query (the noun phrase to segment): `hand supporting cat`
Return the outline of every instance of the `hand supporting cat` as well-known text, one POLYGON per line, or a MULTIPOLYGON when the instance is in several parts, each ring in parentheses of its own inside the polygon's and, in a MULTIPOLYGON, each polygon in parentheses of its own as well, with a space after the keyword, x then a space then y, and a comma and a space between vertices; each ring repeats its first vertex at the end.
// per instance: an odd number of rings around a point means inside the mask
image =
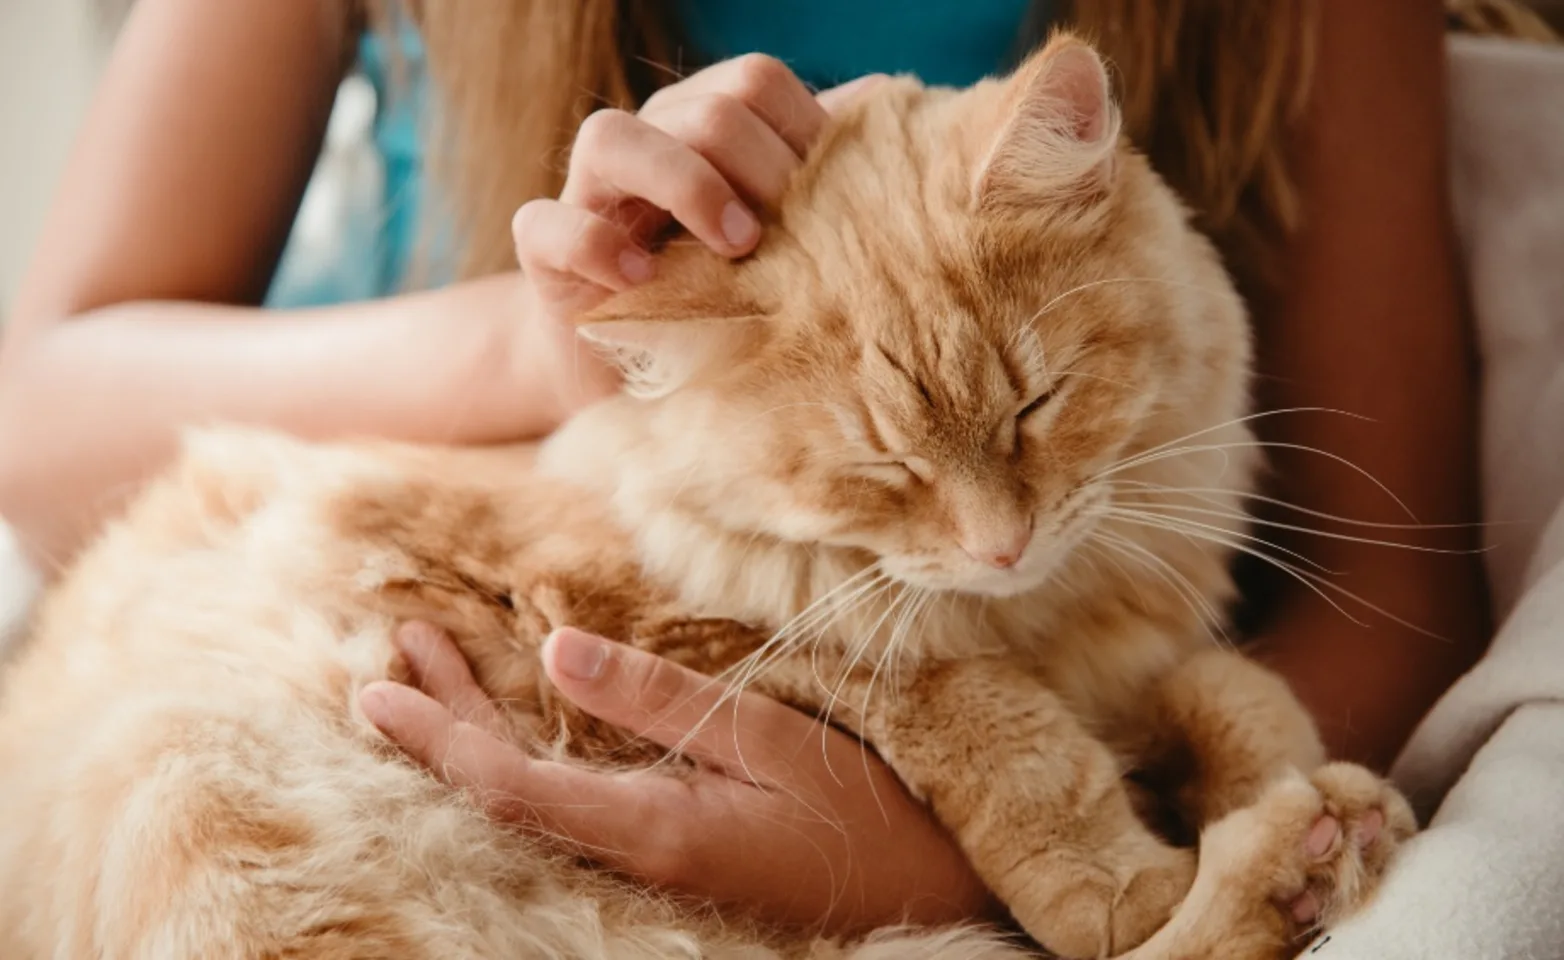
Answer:
POLYGON ((911 798, 889 769, 852 738, 753 692, 722 704, 723 686, 660 657, 566 630, 547 641, 541 655, 550 679, 575 706, 636 736, 670 748, 679 743, 702 768, 695 778, 615 774, 537 760, 508 741, 494 709, 448 634, 417 622, 398 630, 396 641, 415 688, 393 683, 370 684, 360 695, 366 715, 411 755, 478 800, 492 816, 568 840, 598 862, 666 889, 736 907, 771 922, 849 935, 899 923, 935 926, 999 915, 993 900, 957 846, 922 804, 911 798))
MULTIPOLYGON (((1164 783, 1177 797, 1178 814, 1202 830, 1198 883, 1194 852, 1167 844, 1143 825, 1126 791, 1120 760, 1084 731, 1055 695, 1026 677, 1024 666, 998 659, 952 661, 920 672, 878 700, 865 700, 870 672, 853 673, 834 692, 837 719, 866 732, 899 775, 921 793, 990 886, 1037 942, 1061 957, 1185 957, 1192 942, 1209 949, 1194 955, 1240 960, 1289 956, 1301 934, 1356 910, 1371 894, 1394 849, 1415 827, 1408 807, 1394 791, 1362 767, 1326 764, 1308 717, 1275 676, 1233 652, 1199 654, 1158 683, 1150 696, 1166 723, 1153 747, 1191 760, 1184 783, 1164 783), (887 709, 861 716, 851 705, 882 702, 887 709)), ((734 785, 751 794, 755 777, 785 785, 784 806, 802 800, 799 761, 820 761, 842 787, 839 772, 869 771, 838 733, 821 742, 803 716, 746 692, 747 709, 758 713, 740 728, 711 710, 723 704, 720 687, 642 652, 566 633, 544 649, 558 680, 584 693, 600 715, 711 766, 717 802, 699 819, 706 829, 708 855, 670 846, 663 832, 646 821, 664 790, 680 806, 704 792, 683 781, 605 779, 601 784, 541 784, 537 762, 501 742, 456 732, 452 712, 480 723, 491 709, 455 647, 435 630, 404 630, 401 647, 430 699, 396 685, 366 689, 366 701, 402 697, 404 711, 373 709, 410 753, 458 785, 475 789, 494 815, 574 838, 592 849, 594 858, 652 881, 762 910, 782 901, 802 913, 768 913, 771 920, 809 922, 830 914, 844 931, 905 918, 936 923, 946 909, 973 909, 982 901, 972 885, 964 908, 945 899, 906 897, 929 880, 962 873, 916 857, 910 863, 884 861, 884 850, 938 851, 942 844, 919 823, 898 814, 899 840, 879 846, 875 864, 858 864, 857 911, 844 912, 840 876, 810 881, 805 873, 759 870, 731 857, 735 837, 724 821, 750 839, 743 845, 755 854, 748 817, 780 815, 827 828, 819 839, 856 837, 872 846, 861 819, 838 801, 811 799, 806 817, 723 796, 734 785), (553 649, 619 664, 661 690, 642 704, 619 688, 590 694, 559 667, 553 649), (776 751, 799 738, 811 749, 776 751), (649 669, 674 679, 649 681, 649 669)), ((818 686, 785 665, 755 686, 792 696, 818 686)), ((858 795, 882 815, 902 809, 898 786, 858 784, 858 795)), ((811 656, 807 669, 836 667, 811 656)))

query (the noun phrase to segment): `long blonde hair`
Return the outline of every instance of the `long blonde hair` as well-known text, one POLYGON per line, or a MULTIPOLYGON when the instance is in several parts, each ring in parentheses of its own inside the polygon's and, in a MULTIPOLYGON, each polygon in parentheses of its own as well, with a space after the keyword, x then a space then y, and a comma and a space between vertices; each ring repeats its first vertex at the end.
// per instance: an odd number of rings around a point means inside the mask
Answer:
MULTIPOLYGON (((1313 49, 1315 0, 1085 0, 1065 4, 1064 20, 1095 43, 1117 70, 1127 133, 1193 208, 1200 226, 1216 240, 1244 285, 1269 281, 1275 245, 1301 215, 1287 160, 1288 132, 1305 105, 1313 49)), ((459 274, 469 276, 509 269, 513 263, 508 214, 527 199, 555 195, 562 182, 573 133, 587 114, 602 106, 632 108, 658 87, 676 79, 677 27, 663 4, 645 0, 506 0, 502 2, 412 2, 443 107, 431 170, 447 187, 462 245, 459 274)), ((1537 37, 1548 30, 1539 18, 1506 0, 1452 0, 1450 6, 1469 26, 1537 37)))

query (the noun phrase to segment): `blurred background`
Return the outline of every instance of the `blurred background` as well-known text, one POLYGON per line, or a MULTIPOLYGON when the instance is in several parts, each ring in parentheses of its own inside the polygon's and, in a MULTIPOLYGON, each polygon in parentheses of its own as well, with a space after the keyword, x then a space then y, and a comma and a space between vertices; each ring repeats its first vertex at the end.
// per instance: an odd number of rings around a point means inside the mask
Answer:
POLYGON ((76 129, 89 100, 95 80, 112 35, 113 12, 95 0, 0 0, 0 323, 4 319, 76 129))
MULTIPOLYGON (((85 110, 118 22, 134 0, 0 0, 0 326, 3 324, 76 129, 85 110)), ((1532 0, 1555 24, 1564 25, 1564 0, 1532 0)), ((342 110, 360 114, 364 107, 361 102, 342 103, 342 110)), ((317 184, 317 193, 328 193, 337 187, 329 182, 317 184)), ((279 2, 275 0, 212 0, 216 2, 279 2)), ((348 2, 344 0, 285 0, 289 2, 348 2)), ((329 198, 321 197, 322 205, 331 206, 329 198)), ((348 126, 349 136, 360 123, 348 126)))

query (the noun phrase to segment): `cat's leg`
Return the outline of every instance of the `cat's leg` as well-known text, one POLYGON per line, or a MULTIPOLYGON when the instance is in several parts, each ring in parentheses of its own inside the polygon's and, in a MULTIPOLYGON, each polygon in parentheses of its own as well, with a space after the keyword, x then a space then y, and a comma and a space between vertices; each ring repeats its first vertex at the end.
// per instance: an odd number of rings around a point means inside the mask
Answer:
POLYGON ((924 665, 897 690, 875 700, 867 716, 854 718, 861 731, 913 791, 923 797, 961 845, 978 873, 1032 938, 1063 957, 1097 957, 1115 954, 1145 939, 1168 919, 1193 880, 1194 854, 1163 842, 1138 819, 1123 783, 1121 764, 1105 745, 1088 734, 1059 699, 1015 662, 977 658, 924 665))
MULTIPOLYGON (((1324 751, 1310 717, 1279 676, 1234 652, 1211 649, 1192 658, 1159 683, 1157 726, 1178 739, 1173 752, 1184 754, 1188 768, 1173 794, 1185 817, 1201 829, 1200 870, 1222 878, 1223 896, 1247 899, 1254 911, 1242 921, 1263 941, 1292 937, 1324 921, 1353 912, 1372 894, 1394 850, 1416 828, 1408 806, 1393 786, 1365 768, 1349 764, 1324 764, 1324 751)), ((1194 900, 1179 912, 1189 920, 1200 913, 1194 900)))
POLYGON ((1214 648, 1195 654, 1158 681, 1154 693, 1155 708, 1148 725, 1154 737, 1153 762, 1168 765, 1171 796, 1189 827, 1199 828, 1254 802, 1271 782, 1290 769, 1310 773, 1326 761, 1325 751, 1311 717, 1280 676, 1233 650, 1214 648))
POLYGON ((1305 943, 1306 935, 1361 907, 1368 900, 1394 851, 1416 827, 1410 808, 1395 790, 1361 766, 1329 763, 1307 776, 1291 770, 1269 784, 1255 803, 1228 814, 1202 832, 1199 871, 1191 891, 1172 920, 1145 943, 1120 960, 1279 960, 1296 956, 1305 943), (1318 912, 1312 920, 1297 921, 1283 906, 1310 896, 1318 912))

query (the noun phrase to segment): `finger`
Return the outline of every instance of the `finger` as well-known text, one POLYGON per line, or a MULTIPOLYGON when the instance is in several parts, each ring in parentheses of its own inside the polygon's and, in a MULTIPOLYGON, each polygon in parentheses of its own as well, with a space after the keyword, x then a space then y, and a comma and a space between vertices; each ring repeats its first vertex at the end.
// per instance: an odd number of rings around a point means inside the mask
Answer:
POLYGON ((646 122, 689 145, 704 157, 733 185, 750 200, 770 205, 780 198, 791 174, 800 164, 799 158, 779 134, 739 99, 722 93, 706 97, 684 99, 659 109, 647 109, 640 115, 646 122))
POLYGON ((625 228, 583 208, 553 200, 534 200, 519 208, 512 223, 518 263, 528 275, 547 273, 584 280, 611 291, 620 291, 649 280, 656 274, 653 258, 639 247, 625 228))
POLYGON ((871 89, 889 78, 886 74, 870 74, 820 92, 816 96, 816 100, 827 113, 834 115, 857 100, 871 89))
POLYGON ((802 81, 780 60, 761 54, 748 54, 716 64, 653 95, 644 106, 644 110, 663 106, 678 100, 721 94, 740 100, 782 137, 798 158, 802 158, 826 121, 826 113, 802 81))
POLYGON ((600 110, 588 117, 578 134, 566 186, 560 199, 597 211, 609 210, 627 198, 641 198, 666 211, 715 252, 733 257, 749 253, 759 238, 760 224, 720 172, 694 149, 643 120, 618 110, 600 110))
POLYGON ((464 721, 485 726, 492 725, 494 718, 493 705, 476 681, 464 656, 446 631, 426 622, 414 621, 401 625, 393 635, 393 642, 407 664, 413 685, 464 721))
POLYGON ((369 720, 414 760, 454 787, 468 792, 488 816, 571 841, 596 860, 643 876, 672 871, 672 862, 690 834, 681 826, 692 822, 695 805, 709 801, 697 796, 691 786, 666 776, 606 774, 530 757, 516 747, 471 724, 461 722, 440 703, 411 688, 381 681, 368 685, 360 692, 360 705, 369 720))
POLYGON ((545 669, 558 689, 578 707, 600 719, 722 770, 730 777, 767 785, 782 782, 793 773, 799 753, 812 746, 818 752, 819 726, 809 718, 771 699, 750 693, 730 694, 723 683, 654 655, 573 630, 560 630, 547 639, 543 652, 545 669))

